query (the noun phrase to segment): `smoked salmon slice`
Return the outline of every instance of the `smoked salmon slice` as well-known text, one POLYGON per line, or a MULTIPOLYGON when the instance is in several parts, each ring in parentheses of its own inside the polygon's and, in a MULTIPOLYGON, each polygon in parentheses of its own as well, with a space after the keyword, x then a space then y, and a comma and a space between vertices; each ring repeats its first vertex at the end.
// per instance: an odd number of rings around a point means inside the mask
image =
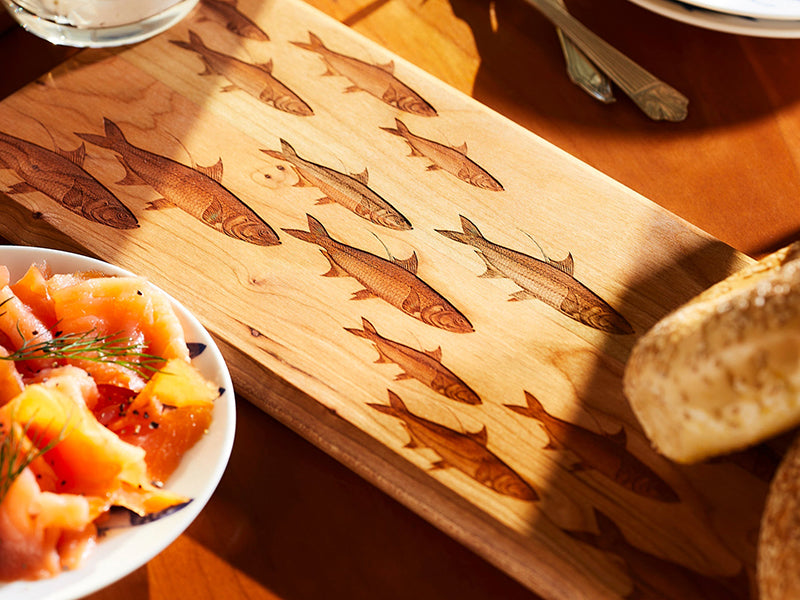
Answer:
POLYGON ((20 279, 12 281, 8 269, 0 265, 0 581, 32 580, 55 576, 63 570, 78 568, 97 542, 98 528, 112 507, 122 507, 144 518, 171 512, 192 500, 162 487, 186 453, 207 431, 219 390, 192 365, 183 329, 169 297, 140 277, 105 277, 95 273, 52 274, 46 265, 33 265, 20 279))
POLYGON ((41 579, 58 574, 64 566, 58 547, 63 529, 74 533, 70 536, 71 554, 82 554, 93 541, 94 527, 92 523, 90 504, 86 498, 77 495, 42 492, 37 484, 36 477, 30 469, 25 469, 13 483, 0 506, 0 581, 10 581, 16 579, 41 579))

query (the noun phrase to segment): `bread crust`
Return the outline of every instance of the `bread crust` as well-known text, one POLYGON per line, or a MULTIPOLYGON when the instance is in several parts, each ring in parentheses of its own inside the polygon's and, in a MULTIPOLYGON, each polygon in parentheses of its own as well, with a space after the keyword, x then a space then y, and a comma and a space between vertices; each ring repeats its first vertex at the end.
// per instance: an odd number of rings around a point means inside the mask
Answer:
POLYGON ((760 600, 786 600, 800 597, 800 435, 794 441, 781 463, 771 483, 761 522, 758 543, 756 572, 760 600))
POLYGON ((800 254, 800 243, 796 243, 756 262, 716 284, 661 320, 637 342, 627 363, 623 381, 624 392, 651 442, 664 455, 678 462, 689 463, 750 446, 800 423, 800 254))

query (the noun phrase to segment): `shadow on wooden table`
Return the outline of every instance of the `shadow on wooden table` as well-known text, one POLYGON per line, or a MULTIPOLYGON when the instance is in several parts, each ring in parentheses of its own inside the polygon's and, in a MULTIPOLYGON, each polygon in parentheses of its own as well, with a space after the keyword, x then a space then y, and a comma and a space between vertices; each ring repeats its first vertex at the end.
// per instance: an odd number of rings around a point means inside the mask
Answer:
MULTIPOLYGON (((505 598, 532 598, 532 594, 368 483, 248 403, 240 402, 237 439, 231 463, 216 494, 187 534, 151 562, 119 584, 93 596, 93 600, 155 598, 147 581, 192 582, 178 590, 158 589, 159 597, 312 599, 321 598, 505 598), (181 569, 186 576, 172 579, 158 578, 159 573, 181 569), (217 560, 228 565, 209 572, 201 569, 217 560)), ((533 54, 516 56, 503 38, 488 29, 488 8, 462 0, 453 0, 455 11, 472 24, 484 63, 475 86, 475 97, 495 99, 494 107, 534 130, 567 127, 576 119, 602 129, 627 124, 635 130, 650 129, 668 137, 695 127, 691 122, 678 126, 647 123, 633 106, 604 107, 594 102, 567 81, 551 26, 517 0, 504 0, 498 6, 502 26, 513 20, 516 29, 554 40, 552 44, 532 47, 533 54)), ((739 118, 756 118, 761 105, 756 102, 751 106, 727 106, 719 114, 701 104, 697 112, 713 114, 717 124, 732 124, 739 118)), ((714 87, 726 74, 714 73, 710 83, 700 82, 701 71, 693 85, 714 87)), ((662 64, 674 66, 658 73, 665 78, 683 68, 662 57, 662 64)), ((650 280, 634 284, 631 293, 653 288, 650 280)), ((584 387, 590 391, 604 382, 599 377, 584 387)), ((692 260, 692 268, 703 267, 701 255, 692 260)), ((652 274, 655 282, 663 274, 652 274)), ((584 400, 591 407, 591 396, 584 400)))
MULTIPOLYGON (((299 599, 338 598, 486 598, 492 596, 506 598, 531 598, 532 594, 511 580, 496 576, 494 569, 453 540, 429 526, 398 503, 307 443, 292 438, 295 434, 278 424, 269 428, 270 440, 247 439, 262 434, 265 428, 251 429, 246 424, 255 414, 249 405, 243 412, 240 449, 249 454, 229 469, 220 491, 233 535, 215 539, 195 537, 207 547, 216 548, 252 577, 257 577, 283 598, 299 599), (289 462, 283 454, 286 448, 296 449, 296 453, 289 462)), ((213 507, 202 518, 216 519, 213 507)))
POLYGON ((77 49, 54 45, 47 42, 26 32, 16 24, 4 8, 0 7, 0 56, 4 56, 0 78, 0 99, 4 98, 20 88, 40 74, 45 72, 77 52, 77 49))
MULTIPOLYGON (((244 399, 239 398, 236 440, 228 469, 206 508, 185 534, 152 561, 120 581, 88 597, 94 600, 140 600, 162 598, 262 598, 290 600, 399 598, 432 599, 457 597, 463 600, 501 597, 507 600, 536 598, 532 593, 244 399), (182 589, 167 589, 181 581, 182 589), (163 574, 178 571, 180 578, 163 574)), ((0 54, 16 58, 5 63, 0 81, 0 98, 7 96, 76 53, 76 49, 54 46, 25 32, 0 11, 0 54)), ((21 239, 46 239, 49 246, 82 251, 35 215, 3 214, 31 228, 20 233, 21 239)), ((86 51, 82 62, 91 62, 96 51, 86 51)), ((14 202, 2 210, 19 210, 14 202)))
POLYGON ((800 48, 795 40, 768 39, 742 36, 708 30, 665 18, 624 0, 608 0, 599 11, 592 0, 571 0, 567 3, 571 12, 593 31, 645 68, 690 98, 689 118, 679 126, 650 122, 621 90, 614 85, 616 103, 609 106, 597 102, 570 82, 566 74, 564 60, 554 28, 538 11, 523 0, 496 0, 497 32, 492 30, 489 0, 450 0, 454 13, 468 23, 473 33, 481 61, 473 91, 474 98, 525 124, 531 117, 552 120, 585 126, 647 128, 655 133, 667 130, 684 132, 712 127, 722 127, 757 118, 800 99, 800 82, 787 77, 793 66, 774 58, 786 55, 787 48, 800 48))
MULTIPOLYGON (((91 600, 141 600, 145 598, 279 598, 283 600, 400 598, 433 599, 456 597, 464 600, 500 597, 507 599, 534 599, 535 595, 351 471, 240 397, 236 439, 231 460, 218 489, 188 532, 143 567, 121 581, 91 596, 91 600)), ((160 152, 168 155, 191 130, 192 119, 184 113, 159 147, 160 152)), ((114 51, 83 51, 69 69, 88 69, 114 51)), ((97 114, 89 132, 100 132, 104 115, 97 114)), ((131 111, 125 122, 135 122, 137 114, 131 111)), ((20 222, 35 223, 35 218, 21 217, 20 222)), ((142 134, 151 148, 157 144, 142 134)), ((130 110, 120 102, 119 112, 130 110)), ((178 28, 166 35, 177 37, 178 28)))
MULTIPOLYGON (((486 598, 532 598, 532 594, 332 459, 245 401, 239 403, 237 440, 230 466, 210 503, 186 534, 150 563, 117 584, 91 597, 95 600, 155 598, 149 584, 151 576, 160 582, 182 582, 181 590, 158 587, 158 597, 239 598, 283 598, 291 600, 326 598, 458 598, 462 600, 486 598), (158 577, 168 571, 183 571, 185 576, 178 578, 158 577), (203 569, 216 560, 229 566, 211 571, 203 569)), ((642 289, 652 289, 651 282, 637 282, 642 289)), ((604 382, 589 382, 588 391, 604 382)), ((693 268, 703 264, 699 258, 693 268)))
MULTIPOLYGON (((623 360, 615 367, 609 364, 617 346, 611 338, 607 349, 600 348, 594 372, 574 383, 578 400, 571 415, 559 415, 569 423, 586 422, 587 414, 600 429, 593 432, 612 437, 624 435, 627 453, 643 462, 677 494, 677 498, 633 497, 614 491, 630 484, 641 493, 657 491, 652 478, 647 484, 642 473, 635 474, 630 463, 620 462, 615 481, 602 473, 603 456, 596 457, 596 467, 583 461, 583 457, 570 451, 572 438, 579 449, 586 431, 567 424, 556 446, 561 449, 564 468, 553 472, 550 485, 561 489, 570 484, 557 478, 575 476, 568 465, 577 459, 578 477, 600 493, 594 496, 594 531, 572 532, 574 538, 610 556, 635 584, 626 598, 657 598, 664 600, 746 600, 751 597, 755 560, 755 542, 768 485, 781 454, 763 446, 733 455, 703 464, 680 466, 651 451, 639 424, 622 391, 623 360), (628 497, 628 507, 614 506, 608 500, 628 497), (615 515, 604 514, 600 504, 614 507, 615 515)), ((665 306, 665 313, 646 316, 652 321, 635 333, 641 335, 663 316, 721 279, 721 274, 739 269, 741 261, 730 247, 711 240, 698 246, 664 269, 628 282, 626 294, 615 307, 623 314, 636 314, 645 306, 665 306), (689 275, 696 290, 672 290, 670 283, 689 275)), ((570 357, 558 355, 565 377, 570 377, 570 357)), ((595 452, 602 453, 603 447, 598 444, 595 452)))
POLYGON ((185 534, 147 565, 124 580, 91 596, 91 600, 142 600, 148 598, 231 598, 300 600, 339 599, 427 599, 458 598, 462 600, 493 598, 534 600, 536 596, 494 568, 248 402, 238 402, 237 434, 231 461, 211 501, 185 534), (180 589, 170 589, 161 583, 156 596, 147 590, 148 576, 164 583, 180 582, 180 589), (230 566, 211 572, 202 568, 214 559, 230 566), (181 577, 158 577, 169 570, 181 572, 181 577))
POLYGON ((600 36, 690 98, 688 118, 682 123, 652 122, 615 86, 616 103, 602 105, 568 80, 563 56, 553 26, 523 0, 496 0, 498 30, 493 32, 490 21, 490 0, 449 0, 455 15, 470 26, 481 60, 471 95, 551 143, 737 249, 752 256, 762 255, 796 238, 800 227, 800 215, 795 208, 799 178, 795 164, 800 153, 800 138, 795 124, 800 118, 800 79, 790 76, 800 59, 800 40, 750 37, 712 31, 674 21, 648 11, 626 0, 607 0, 600 11, 592 0, 567 0, 572 13, 600 36), (748 214, 748 227, 742 227, 738 214, 748 214))

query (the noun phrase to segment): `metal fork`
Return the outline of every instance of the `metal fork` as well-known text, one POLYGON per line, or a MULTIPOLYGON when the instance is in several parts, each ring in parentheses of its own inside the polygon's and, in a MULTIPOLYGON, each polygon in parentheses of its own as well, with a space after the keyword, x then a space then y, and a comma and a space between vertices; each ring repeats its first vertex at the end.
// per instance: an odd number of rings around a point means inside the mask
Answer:
MULTIPOLYGON (((566 62, 567 72, 570 80, 584 90, 591 96, 604 103, 610 103, 615 100, 609 80, 563 32, 560 28, 556 29, 566 62)), ((560 6, 566 11, 567 9, 564 0, 557 0, 560 6)))
POLYGON ((683 121, 688 113, 688 99, 682 94, 650 73, 596 35, 571 15, 554 0, 525 0, 537 9, 569 38, 586 56, 630 97, 644 113, 655 120, 683 121))

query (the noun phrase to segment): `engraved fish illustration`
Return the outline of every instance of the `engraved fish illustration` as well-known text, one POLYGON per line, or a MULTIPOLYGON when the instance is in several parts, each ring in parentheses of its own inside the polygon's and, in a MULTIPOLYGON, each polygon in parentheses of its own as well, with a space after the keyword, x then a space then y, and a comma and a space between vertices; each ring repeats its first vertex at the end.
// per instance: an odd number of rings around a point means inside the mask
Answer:
POLYGON ((642 551, 628 542, 619 527, 608 517, 595 508, 594 512, 599 533, 577 532, 566 531, 573 538, 615 555, 621 559, 629 571, 634 585, 633 591, 626 597, 637 600, 746 600, 749 596, 749 587, 746 574, 743 569, 739 576, 717 579, 693 571, 681 565, 642 551))
POLYGON ((633 329, 626 319, 607 303, 573 276, 574 264, 571 253, 562 262, 549 259, 540 260, 520 252, 512 250, 487 240, 470 220, 460 216, 463 232, 441 230, 437 232, 455 241, 475 247, 478 255, 486 262, 487 270, 480 277, 508 277, 523 289, 512 294, 511 300, 538 299, 573 319, 593 328, 614 334, 632 334, 633 329))
POLYGON ((331 269, 323 276, 342 276, 353 277, 365 287, 354 294, 352 299, 359 300, 376 297, 380 298, 411 316, 427 324, 455 333, 467 333, 475 331, 467 318, 442 296, 416 275, 418 260, 415 252, 406 260, 393 259, 387 260, 332 239, 321 223, 307 214, 309 231, 284 228, 285 232, 301 240, 321 246, 323 255, 330 261, 331 269))
POLYGON ((0 132, 0 169, 11 169, 23 181, 10 186, 12 194, 39 191, 70 211, 88 220, 118 229, 131 229, 139 227, 136 217, 115 195, 83 168, 86 147, 83 143, 73 151, 57 150, 53 151, 39 145, 5 133, 0 132))
POLYGON ((264 64, 251 64, 210 48, 205 45, 199 34, 189 30, 189 42, 178 40, 170 40, 171 43, 181 48, 195 52, 200 56, 205 66, 205 71, 200 75, 218 74, 229 80, 230 84, 223 91, 241 90, 277 109, 294 115, 305 116, 313 115, 313 111, 309 105, 284 84, 272 75, 273 65, 272 60, 264 64))
POLYGON ((476 163, 467 157, 467 147, 466 142, 459 147, 453 147, 413 134, 401 120, 395 118, 396 128, 380 127, 385 131, 404 138, 411 148, 411 156, 427 157, 432 163, 426 169, 430 171, 441 169, 455 176, 459 179, 476 187, 492 191, 504 191, 503 185, 476 163))
POLYGON ((422 352, 400 343, 381 336, 373 325, 367 319, 362 317, 362 329, 352 328, 345 328, 348 332, 372 342, 379 355, 378 363, 392 362, 398 365, 403 371, 395 377, 395 381, 412 378, 416 379, 433 390, 453 400, 472 405, 481 404, 481 399, 472 389, 450 370, 442 364, 442 352, 440 346, 435 350, 422 352))
POLYGON ((413 226, 400 212, 368 186, 368 169, 359 174, 346 175, 333 169, 302 159, 289 143, 281 139, 281 151, 261 149, 267 155, 290 163, 300 179, 300 185, 308 184, 318 188, 326 195, 318 200, 316 204, 336 203, 350 210, 359 216, 376 224, 395 230, 410 230, 413 226))
POLYGON ((75 133, 89 143, 118 152, 118 159, 126 171, 126 177, 118 184, 129 185, 149 185, 164 197, 151 203, 148 208, 154 210, 175 206, 181 209, 204 224, 231 237, 259 246, 278 245, 280 241, 275 231, 251 209, 221 184, 222 162, 208 168, 192 168, 171 159, 130 144, 119 127, 108 118, 104 118, 105 135, 75 133))
POLYGON ((765 482, 771 482, 783 457, 783 453, 772 447, 767 442, 742 450, 711 458, 706 461, 710 464, 733 464, 765 482))
POLYGON ((680 500, 674 490, 651 469, 627 450, 626 445, 627 436, 624 428, 614 435, 600 434, 556 417, 547 412, 539 400, 529 392, 524 391, 527 406, 504 405, 515 413, 538 420, 550 440, 545 448, 571 451, 580 461, 580 468, 589 468, 595 470, 619 485, 639 495, 663 502, 676 502, 680 500))
POLYGON ((349 80, 352 84, 345 92, 364 91, 386 103, 403 111, 420 116, 432 117, 437 115, 436 110, 423 98, 394 75, 394 61, 381 65, 370 64, 353 57, 338 53, 327 48, 319 37, 309 31, 310 42, 290 42, 299 47, 319 54, 328 68, 324 75, 340 75, 349 80))
POLYGON ((501 494, 527 501, 537 501, 539 497, 536 491, 509 466, 487 448, 487 431, 485 425, 480 431, 473 433, 462 433, 411 413, 399 396, 388 389, 389 405, 371 403, 367 405, 378 411, 401 420, 409 434, 410 438, 407 448, 430 448, 442 458, 433 464, 433 468, 454 467, 481 484, 501 494))
MULTIPOLYGON (((213 19, 219 21, 223 25, 231 32, 241 37, 258 41, 269 41, 269 36, 254 22, 248 17, 238 10, 236 0, 203 0, 202 5, 213 15, 213 19)), ((200 20, 209 20, 206 18, 200 20)))

